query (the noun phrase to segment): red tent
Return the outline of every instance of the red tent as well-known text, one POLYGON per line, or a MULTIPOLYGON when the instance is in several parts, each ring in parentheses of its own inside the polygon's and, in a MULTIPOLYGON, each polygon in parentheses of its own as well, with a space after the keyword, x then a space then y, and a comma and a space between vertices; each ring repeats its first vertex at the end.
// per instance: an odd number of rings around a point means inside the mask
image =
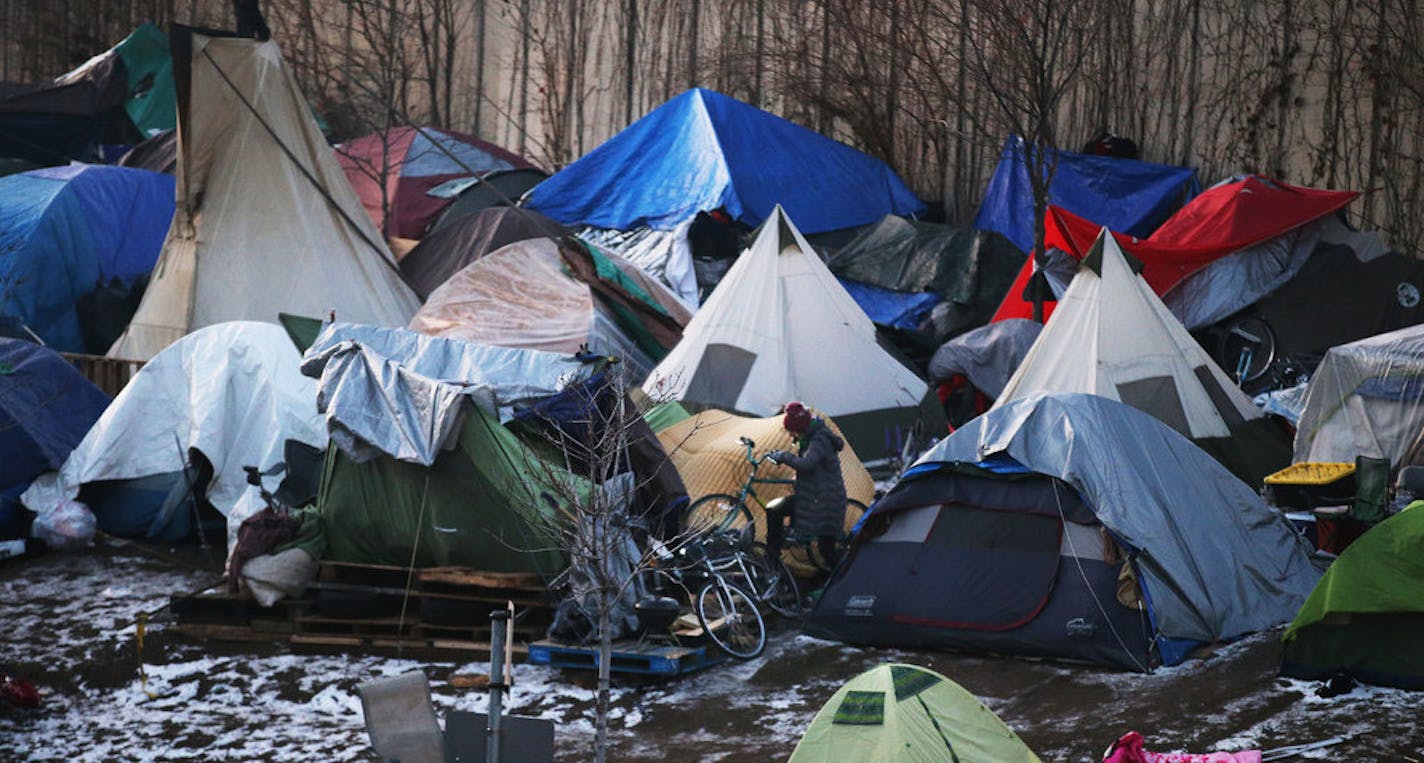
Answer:
POLYGON ((385 235, 413 239, 421 239, 432 220, 452 199, 430 197, 426 191, 455 178, 485 175, 490 172, 535 167, 530 162, 496 145, 465 134, 440 129, 405 126, 351 140, 337 148, 337 157, 371 218, 385 235), (389 210, 389 221, 383 214, 383 197, 389 210))
MULTIPOLYGON (((1113 232, 1122 249, 1143 263, 1143 277, 1161 297, 1187 277, 1224 256, 1271 239, 1341 209, 1358 197, 1359 192, 1318 190, 1290 185, 1254 175, 1218 184, 1195 198, 1144 240, 1113 232)), ((1051 206, 1045 222, 1045 244, 1079 258, 1088 251, 1102 227, 1060 208, 1051 206)), ((1031 274, 1033 259, 1029 258, 992 320, 1032 316, 1032 305, 1020 296, 1031 274)), ((1045 305, 1045 321, 1052 310, 1050 302, 1045 305)))

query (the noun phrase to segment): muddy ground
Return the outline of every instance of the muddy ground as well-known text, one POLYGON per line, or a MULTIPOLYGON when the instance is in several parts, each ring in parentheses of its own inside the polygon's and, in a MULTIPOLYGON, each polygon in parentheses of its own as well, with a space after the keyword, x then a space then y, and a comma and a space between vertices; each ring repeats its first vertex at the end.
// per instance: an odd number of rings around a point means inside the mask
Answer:
MULTIPOLYGON (((25 711, 0 703, 0 761, 373 761, 354 686, 367 678, 421 668, 429 673, 438 709, 484 710, 484 692, 452 688, 446 680, 451 674, 479 672, 487 666, 369 656, 293 654, 284 648, 216 645, 180 640, 160 618, 149 625, 140 658, 133 616, 210 582, 211 574, 139 553, 130 547, 107 545, 84 551, 0 563, 0 670, 26 677, 42 688, 43 707, 25 711)), ((760 660, 723 665, 682 679, 616 682, 611 760, 654 761, 669 759, 733 762, 786 760, 812 716, 841 683, 863 670, 885 661, 915 662, 945 674, 976 694, 1046 761, 1096 761, 1110 741, 1131 728, 1145 733, 1153 750, 1272 748, 1340 736, 1350 740, 1297 759, 1369 761, 1423 761, 1422 695, 1365 686, 1328 700, 1315 695, 1317 685, 1276 677, 1279 632, 1262 634, 1219 649, 1215 655, 1147 676, 1027 660, 850 647, 804 637, 785 627, 760 660)), ((593 685, 588 676, 527 665, 519 668, 511 704, 517 713, 555 720, 559 761, 591 760, 593 685)))

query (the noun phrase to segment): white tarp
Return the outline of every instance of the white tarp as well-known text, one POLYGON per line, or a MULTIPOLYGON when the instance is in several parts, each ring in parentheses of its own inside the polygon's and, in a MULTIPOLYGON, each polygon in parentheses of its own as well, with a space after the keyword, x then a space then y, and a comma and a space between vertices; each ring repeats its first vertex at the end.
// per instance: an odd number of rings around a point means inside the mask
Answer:
POLYGON ((456 431, 465 398, 506 422, 513 416, 515 403, 546 397, 587 376, 590 366, 569 355, 484 345, 453 339, 426 336, 413 331, 336 323, 325 328, 303 358, 301 372, 320 379, 317 406, 325 418, 332 441, 355 462, 365 461, 382 453, 400 460, 431 466, 451 433, 456 431))
POLYGON ((102 480, 128 479, 181 470, 189 448, 198 450, 211 462, 214 472, 207 493, 208 500, 229 519, 229 539, 242 521, 265 506, 256 490, 247 484, 243 466, 267 468, 283 459, 284 442, 291 438, 318 448, 326 448, 327 436, 316 406, 317 384, 300 373, 300 355, 282 327, 259 322, 228 322, 201 329, 180 339, 149 361, 119 394, 58 471, 40 476, 22 496, 22 503, 39 515, 50 511, 63 500, 76 497, 82 484, 102 480))
POLYGON ((1319 579, 1303 537, 1253 491, 1190 442, 1146 414, 1102 397, 1084 394, 1036 394, 996 408, 966 424, 922 456, 916 464, 936 462, 978 463, 995 454, 1005 454, 1030 470, 1060 478, 1079 491, 1103 525, 1139 554, 1135 560, 1155 612, 1156 627, 1166 637, 1210 643, 1269 628, 1292 619, 1319 579))
POLYGON ((1117 243, 1104 229, 1037 339, 996 402, 996 406, 1041 392, 1079 392, 1099 395, 1140 408, 1192 439, 1231 437, 1233 424, 1260 418, 1262 414, 1211 359, 1138 274, 1134 274, 1117 243))
POLYGON ((227 320, 276 321, 278 312, 324 317, 333 309, 339 319, 381 325, 404 325, 419 305, 336 161, 275 43, 192 34, 191 75, 190 98, 179 104, 177 210, 150 284, 129 327, 108 352, 113 357, 146 360, 190 331, 227 320))
POLYGON ((878 345, 873 324, 778 206, 760 229, 755 241, 737 260, 684 330, 683 338, 642 385, 654 399, 672 399, 760 416, 775 414, 786 401, 799 400, 832 417, 890 409, 915 408, 928 390, 927 384, 878 345))
POLYGON ((1357 455, 1389 459, 1394 467, 1424 463, 1424 396, 1424 326, 1415 326, 1386 333, 1330 349, 1308 385, 1303 413, 1298 424, 1294 450, 1294 461, 1354 462, 1357 455))

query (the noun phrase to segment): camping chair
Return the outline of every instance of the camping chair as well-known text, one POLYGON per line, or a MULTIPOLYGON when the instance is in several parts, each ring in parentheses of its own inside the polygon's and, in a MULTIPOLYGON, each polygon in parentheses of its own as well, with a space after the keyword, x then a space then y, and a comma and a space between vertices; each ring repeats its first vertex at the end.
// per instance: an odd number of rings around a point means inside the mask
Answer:
POLYGON ((1369 524, 1377 523, 1386 517, 1389 503, 1389 496, 1391 464, 1389 459, 1357 456, 1355 473, 1356 485, 1355 497, 1348 515, 1350 519, 1369 524))
POLYGON ((366 725, 373 747, 383 761, 405 763, 445 763, 444 735, 433 707, 428 679, 423 672, 415 671, 395 676, 377 679, 359 685, 355 688, 360 696, 366 725))

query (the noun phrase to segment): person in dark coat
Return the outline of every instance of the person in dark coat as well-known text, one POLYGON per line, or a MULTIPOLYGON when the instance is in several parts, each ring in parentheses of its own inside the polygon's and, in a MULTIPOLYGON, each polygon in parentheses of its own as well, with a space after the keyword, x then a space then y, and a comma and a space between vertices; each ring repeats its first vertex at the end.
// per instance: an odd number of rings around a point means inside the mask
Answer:
POLYGON ((793 435, 798 448, 797 453, 774 451, 768 454, 769 459, 789 466, 796 472, 794 494, 767 513, 767 547, 774 555, 779 553, 784 541, 784 522, 788 516, 797 535, 804 538, 815 538, 822 558, 829 568, 837 562, 836 542, 842 532, 847 501, 839 454, 844 447, 844 440, 833 432, 823 419, 814 416, 802 403, 793 401, 785 405, 783 427, 793 435))

